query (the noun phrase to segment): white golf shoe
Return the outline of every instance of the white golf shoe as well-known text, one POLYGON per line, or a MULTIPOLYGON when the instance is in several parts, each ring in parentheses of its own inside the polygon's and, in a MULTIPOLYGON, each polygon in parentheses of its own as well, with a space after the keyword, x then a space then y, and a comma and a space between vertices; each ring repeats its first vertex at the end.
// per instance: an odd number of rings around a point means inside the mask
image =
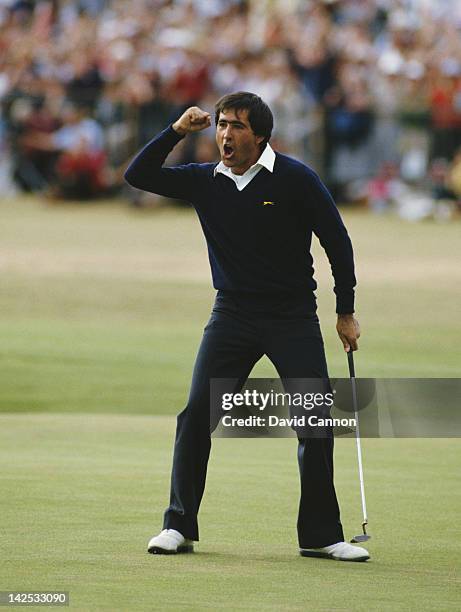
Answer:
POLYGON ((335 544, 320 548, 305 549, 301 547, 300 552, 301 556, 310 557, 316 557, 325 558, 343 561, 351 561, 356 562, 367 561, 370 557, 368 551, 362 547, 354 546, 346 542, 339 542, 335 544))
POLYGON ((155 554, 172 554, 193 552, 193 541, 185 538, 179 531, 172 529, 163 529, 160 534, 151 538, 148 544, 148 553, 155 554))

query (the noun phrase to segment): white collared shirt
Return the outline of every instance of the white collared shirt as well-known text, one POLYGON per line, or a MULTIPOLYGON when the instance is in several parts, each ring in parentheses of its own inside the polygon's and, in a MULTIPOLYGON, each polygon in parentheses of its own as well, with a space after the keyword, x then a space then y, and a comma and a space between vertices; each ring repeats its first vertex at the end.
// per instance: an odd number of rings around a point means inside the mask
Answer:
POLYGON ((275 153, 268 142, 257 162, 241 175, 234 174, 230 168, 228 168, 221 160, 214 170, 214 177, 219 172, 232 179, 235 183, 239 191, 243 190, 263 167, 270 171, 272 174, 275 161, 275 153))

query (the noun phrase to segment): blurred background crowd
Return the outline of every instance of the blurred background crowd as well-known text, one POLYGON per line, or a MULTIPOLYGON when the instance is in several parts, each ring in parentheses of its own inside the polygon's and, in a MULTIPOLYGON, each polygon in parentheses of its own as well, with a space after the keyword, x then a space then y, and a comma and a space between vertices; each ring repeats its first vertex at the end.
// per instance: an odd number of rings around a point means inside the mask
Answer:
MULTIPOLYGON (((417 218, 432 214, 449 219, 458 211, 461 194, 461 4, 460 0, 205 0, 0 0, 0 188, 3 194, 19 190, 45 193, 48 197, 83 199, 118 194, 141 206, 142 195, 123 184, 123 172, 131 155, 191 104, 212 111, 216 98, 235 90, 249 90, 262 96, 275 113, 274 148, 304 160, 319 172, 340 203, 360 202, 379 212, 396 207, 404 217, 417 218)), ((213 130, 185 140, 175 149, 173 163, 216 160, 213 130)))

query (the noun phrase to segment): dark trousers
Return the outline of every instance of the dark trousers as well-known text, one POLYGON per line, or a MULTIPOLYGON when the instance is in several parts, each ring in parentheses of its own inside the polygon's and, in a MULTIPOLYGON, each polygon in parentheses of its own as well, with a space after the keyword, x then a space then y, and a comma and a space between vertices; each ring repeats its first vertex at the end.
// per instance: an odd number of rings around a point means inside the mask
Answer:
MULTIPOLYGON (((305 300, 281 297, 277 302, 264 299, 251 299, 219 292, 210 320, 205 328, 194 369, 189 399, 184 410, 178 415, 171 483, 170 505, 165 513, 164 528, 176 529, 189 539, 199 540, 197 516, 204 489, 211 443, 210 434, 210 378, 236 378, 242 387, 256 362, 265 354, 272 362, 281 378, 328 378, 328 373, 320 327, 316 313, 307 311, 305 300)), ((329 437, 298 439, 298 458, 301 486, 301 493, 297 526, 300 547, 323 547, 344 540, 333 480, 333 434, 329 437)))

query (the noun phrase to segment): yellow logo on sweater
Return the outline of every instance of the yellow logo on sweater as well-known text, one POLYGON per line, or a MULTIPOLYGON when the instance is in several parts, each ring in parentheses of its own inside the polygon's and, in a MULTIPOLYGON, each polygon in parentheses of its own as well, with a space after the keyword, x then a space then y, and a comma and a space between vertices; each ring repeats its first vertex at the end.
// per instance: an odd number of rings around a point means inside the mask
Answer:
POLYGON ((273 205, 276 203, 272 201, 264 201, 263 204, 264 206, 269 205, 273 205))

